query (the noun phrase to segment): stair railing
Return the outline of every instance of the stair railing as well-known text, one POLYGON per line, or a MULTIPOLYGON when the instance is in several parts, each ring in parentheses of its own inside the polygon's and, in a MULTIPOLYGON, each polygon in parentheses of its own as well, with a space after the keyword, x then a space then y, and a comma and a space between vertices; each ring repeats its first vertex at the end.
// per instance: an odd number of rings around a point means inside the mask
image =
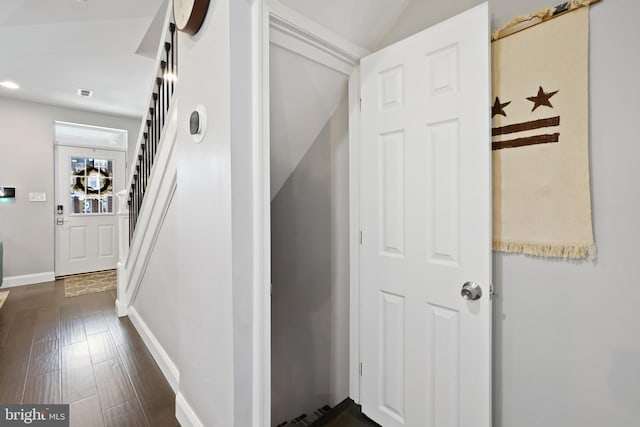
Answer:
POLYGON ((176 27, 174 23, 170 21, 163 48, 163 52, 160 56, 160 60, 156 74, 154 87, 146 117, 143 132, 143 140, 139 146, 139 150, 134 157, 135 165, 135 170, 132 178, 128 196, 129 218, 129 245, 133 238, 137 222, 143 203, 159 145, 162 140, 163 131, 175 89, 175 83, 177 79, 178 66, 177 61, 177 42, 176 27))

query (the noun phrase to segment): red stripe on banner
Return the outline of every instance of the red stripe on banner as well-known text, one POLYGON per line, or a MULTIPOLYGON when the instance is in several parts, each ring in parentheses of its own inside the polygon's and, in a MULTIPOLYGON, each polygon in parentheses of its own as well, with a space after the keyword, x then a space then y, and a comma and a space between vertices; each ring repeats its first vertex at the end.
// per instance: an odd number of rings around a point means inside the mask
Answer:
POLYGON ((498 127, 492 129, 492 135, 494 136, 518 132, 523 131, 532 130, 541 128, 546 127, 558 126, 560 123, 560 116, 556 116, 554 117, 548 118, 531 121, 498 127))
POLYGON ((558 143, 560 134, 555 132, 554 134, 550 134, 538 135, 529 137, 519 138, 510 140, 493 142, 492 147, 493 150, 498 150, 508 148, 514 148, 532 145, 550 143, 558 143))

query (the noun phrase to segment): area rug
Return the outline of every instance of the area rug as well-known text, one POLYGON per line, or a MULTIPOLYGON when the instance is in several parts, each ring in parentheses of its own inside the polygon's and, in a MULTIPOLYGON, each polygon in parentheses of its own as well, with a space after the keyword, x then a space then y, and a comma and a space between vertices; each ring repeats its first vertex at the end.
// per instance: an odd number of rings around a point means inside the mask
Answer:
POLYGON ((494 197, 493 250, 538 256, 580 259, 596 256, 592 228, 589 165, 588 55, 589 51, 589 7, 582 7, 537 25, 492 42, 494 100, 492 109, 493 125, 493 193, 494 197))
POLYGON ((92 293, 102 292, 116 289, 117 285, 117 277, 116 270, 108 270, 104 271, 84 274, 69 276, 64 278, 65 292, 65 297, 72 297, 92 293))
POLYGON ((2 291, 4 292, 0 292, 0 309, 1 309, 6 300, 9 295, 10 291, 2 291))

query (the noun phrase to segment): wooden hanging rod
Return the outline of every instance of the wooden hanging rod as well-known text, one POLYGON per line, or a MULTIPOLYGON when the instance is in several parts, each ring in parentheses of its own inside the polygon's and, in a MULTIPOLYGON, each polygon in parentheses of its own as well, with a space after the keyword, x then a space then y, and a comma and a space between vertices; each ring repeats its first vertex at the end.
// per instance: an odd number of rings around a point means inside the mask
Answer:
POLYGON ((572 0, 553 7, 542 9, 528 15, 518 16, 501 28, 492 32, 492 41, 503 38, 552 19, 583 7, 599 2, 601 0, 572 0))

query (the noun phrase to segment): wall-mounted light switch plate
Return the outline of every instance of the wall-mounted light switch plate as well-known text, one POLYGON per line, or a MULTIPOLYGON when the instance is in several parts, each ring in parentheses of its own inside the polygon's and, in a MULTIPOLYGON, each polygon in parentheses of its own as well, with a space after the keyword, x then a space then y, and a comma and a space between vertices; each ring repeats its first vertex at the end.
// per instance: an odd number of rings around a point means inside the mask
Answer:
POLYGON ((30 192, 29 195, 29 202, 46 202, 46 193, 34 192, 30 192))

